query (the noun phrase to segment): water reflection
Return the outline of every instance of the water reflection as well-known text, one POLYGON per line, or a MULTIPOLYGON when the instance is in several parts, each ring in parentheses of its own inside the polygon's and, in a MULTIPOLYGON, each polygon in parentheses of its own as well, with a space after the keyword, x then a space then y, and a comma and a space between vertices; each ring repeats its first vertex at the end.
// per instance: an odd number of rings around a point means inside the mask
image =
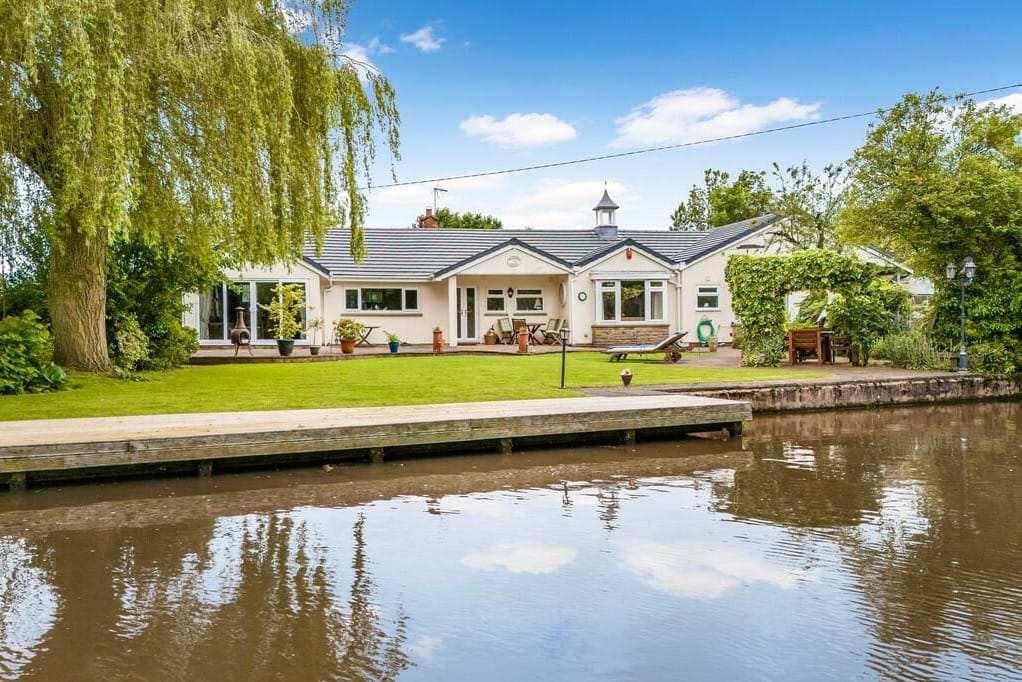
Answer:
POLYGON ((757 418, 740 441, 698 440, 498 456, 452 458, 185 481, 166 481, 48 490, 0 499, 0 675, 5 679, 358 679, 677 679, 681 674, 698 679, 1013 679, 1022 667, 1022 578, 1022 491, 1018 404, 997 404, 757 418))

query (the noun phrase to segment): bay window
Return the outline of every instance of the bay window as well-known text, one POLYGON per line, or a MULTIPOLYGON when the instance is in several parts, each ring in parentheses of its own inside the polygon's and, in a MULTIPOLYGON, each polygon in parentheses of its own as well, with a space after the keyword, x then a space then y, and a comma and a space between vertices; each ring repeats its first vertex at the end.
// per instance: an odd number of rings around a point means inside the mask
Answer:
POLYGON ((604 280, 599 282, 598 290, 597 315, 599 322, 666 322, 666 282, 662 280, 604 280))

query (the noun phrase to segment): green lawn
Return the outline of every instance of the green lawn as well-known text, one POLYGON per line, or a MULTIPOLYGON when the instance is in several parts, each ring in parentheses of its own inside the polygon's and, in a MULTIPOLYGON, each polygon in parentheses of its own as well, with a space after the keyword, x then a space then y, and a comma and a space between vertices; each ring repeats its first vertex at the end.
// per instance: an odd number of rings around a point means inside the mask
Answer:
MULTIPOLYGON (((580 387, 621 386, 620 370, 628 366, 633 372, 632 385, 732 382, 780 379, 794 375, 785 368, 746 368, 720 369, 640 361, 611 364, 602 353, 577 352, 567 355, 566 390, 560 390, 560 354, 522 356, 502 355, 379 356, 334 362, 234 364, 186 367, 176 371, 148 374, 142 382, 75 373, 71 375, 70 389, 57 393, 0 397, 0 421, 32 419, 247 410, 298 409, 548 398, 578 396, 580 387)), ((800 370, 799 378, 827 375, 800 370)))

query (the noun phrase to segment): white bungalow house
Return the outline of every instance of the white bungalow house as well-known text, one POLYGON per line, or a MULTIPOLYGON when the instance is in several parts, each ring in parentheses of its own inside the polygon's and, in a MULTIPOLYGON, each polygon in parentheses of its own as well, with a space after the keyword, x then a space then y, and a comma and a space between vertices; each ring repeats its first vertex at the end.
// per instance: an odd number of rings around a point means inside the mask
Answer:
POLYGON ((437 229, 429 210, 421 228, 365 230, 369 257, 357 265, 349 255, 349 232, 340 229, 328 235, 322 254, 307 253, 301 262, 264 269, 247 269, 229 273, 229 280, 208 291, 191 296, 184 323, 198 329, 201 345, 229 344, 237 307, 242 307, 255 344, 273 344, 266 314, 256 304, 267 302, 276 283, 304 284, 309 315, 322 317, 328 342, 337 318, 353 318, 373 328, 368 342, 383 343, 387 331, 410 343, 430 343, 434 327, 440 327, 449 345, 478 343, 499 318, 511 316, 542 324, 555 317, 571 328, 569 343, 602 346, 624 343, 661 341, 673 330, 688 330, 688 339, 695 339, 701 321, 710 320, 721 341, 727 342, 734 317, 724 277, 725 260, 733 253, 772 253, 769 236, 776 219, 769 215, 700 232, 618 230, 615 205, 606 192, 594 209, 597 222, 592 230, 501 230, 437 229))

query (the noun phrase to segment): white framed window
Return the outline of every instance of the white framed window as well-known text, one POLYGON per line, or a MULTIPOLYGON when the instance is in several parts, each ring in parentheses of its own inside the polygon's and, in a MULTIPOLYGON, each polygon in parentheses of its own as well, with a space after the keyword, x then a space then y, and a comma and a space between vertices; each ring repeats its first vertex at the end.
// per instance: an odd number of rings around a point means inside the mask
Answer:
POLYGON ((666 282, 662 280, 601 280, 598 286, 597 319, 601 322, 662 322, 666 320, 666 282))
POLYGON ((345 289, 345 311, 371 312, 380 311, 415 311, 419 310, 418 301, 418 290, 413 288, 389 288, 366 287, 345 289))
POLYGON ((720 306, 720 287, 716 285, 701 285, 697 287, 696 298, 696 307, 700 310, 719 310, 720 306))
POLYGON ((506 312, 505 297, 505 293, 503 289, 487 289, 486 302, 486 311, 489 313, 499 313, 506 312))
POLYGON ((541 289, 518 289, 515 293, 515 306, 516 312, 529 313, 536 313, 544 311, 544 306, 543 293, 541 289))

